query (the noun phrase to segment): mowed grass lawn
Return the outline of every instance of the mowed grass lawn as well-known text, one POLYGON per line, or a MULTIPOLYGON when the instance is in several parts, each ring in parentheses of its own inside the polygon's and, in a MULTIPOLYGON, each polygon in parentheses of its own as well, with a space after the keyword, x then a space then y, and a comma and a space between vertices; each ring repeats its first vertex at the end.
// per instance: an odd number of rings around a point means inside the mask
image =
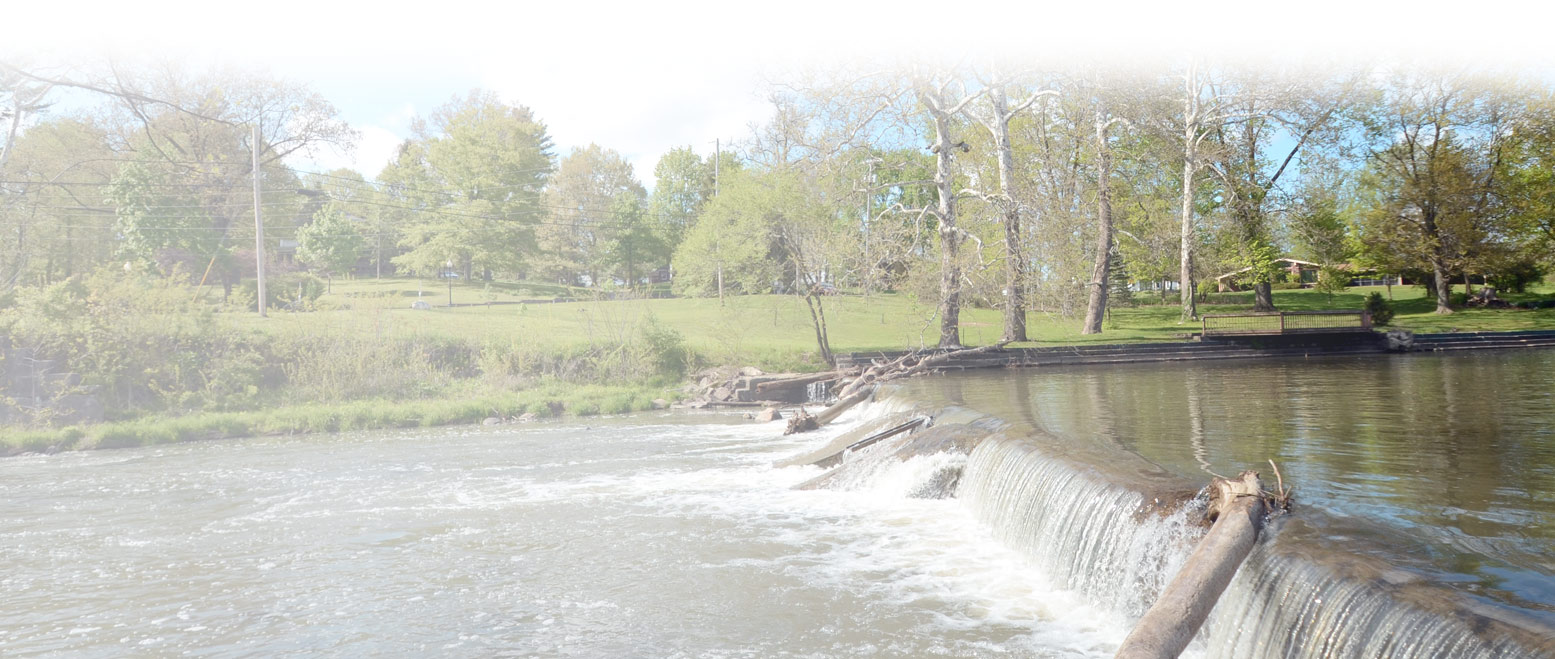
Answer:
MULTIPOLYGON (((814 361, 815 336, 804 299, 782 295, 727 296, 722 303, 714 298, 592 300, 558 303, 484 305, 491 302, 584 295, 588 292, 546 285, 454 283, 454 302, 477 305, 447 308, 448 283, 434 279, 335 280, 332 292, 320 299, 320 311, 301 313, 279 312, 264 320, 249 314, 230 314, 236 324, 277 332, 338 332, 377 337, 441 336, 479 343, 511 344, 536 349, 616 342, 636 336, 649 318, 682 334, 688 346, 716 361, 797 365, 814 361), (430 311, 409 308, 419 296, 434 306, 430 311)), ((824 298, 832 348, 839 352, 900 349, 935 344, 939 333, 933 306, 903 294, 843 295, 824 298)), ((1143 305, 1115 308, 1101 335, 1080 335, 1081 318, 1033 312, 1028 317, 1030 346, 1178 340, 1199 328, 1197 323, 1179 323, 1176 301, 1159 305, 1152 296, 1140 295, 1143 305)), ((1439 317, 1420 287, 1394 286, 1392 292, 1397 315, 1392 325, 1420 332, 1555 329, 1555 309, 1467 309, 1439 317)), ((1331 298, 1311 290, 1275 291, 1276 306, 1284 310, 1359 309, 1367 293, 1386 291, 1382 287, 1352 288, 1331 298)), ((995 309, 967 308, 961 314, 963 343, 978 346, 996 341, 1002 334, 1002 314, 995 309)), ((1236 313, 1250 310, 1251 292, 1216 297, 1227 304, 1200 304, 1200 313, 1236 313)), ((1513 300, 1555 294, 1555 288, 1547 284, 1513 300)))

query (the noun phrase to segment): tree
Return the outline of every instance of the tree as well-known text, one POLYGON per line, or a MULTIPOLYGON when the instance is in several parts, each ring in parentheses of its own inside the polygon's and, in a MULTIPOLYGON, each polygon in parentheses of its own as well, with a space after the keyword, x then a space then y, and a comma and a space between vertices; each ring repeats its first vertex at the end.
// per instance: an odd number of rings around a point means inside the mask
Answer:
POLYGON ((704 206, 713 195, 713 175, 711 163, 706 162, 689 147, 678 147, 666 152, 656 164, 654 172, 656 181, 649 207, 660 240, 671 252, 682 242, 704 206))
POLYGON ((943 348, 960 347, 959 319, 961 303, 961 268, 958 251, 966 233, 957 226, 956 204, 958 192, 955 188, 955 175, 952 163, 953 153, 969 151, 967 143, 953 138, 953 132, 957 127, 955 116, 977 96, 957 92, 958 83, 947 74, 933 75, 920 74, 914 81, 914 92, 919 103, 933 122, 933 137, 930 150, 936 156, 934 176, 936 203, 934 207, 925 209, 937 222, 941 256, 939 316, 940 320, 940 336, 938 345, 943 348))
POLYGON ((1429 271, 1438 314, 1452 313, 1450 302, 1451 275, 1483 258, 1490 242, 1505 231, 1495 207, 1504 178, 1498 178, 1520 109, 1517 97, 1484 81, 1461 73, 1408 72, 1395 75, 1366 125, 1372 146, 1361 184, 1369 203, 1360 224, 1362 242, 1374 262, 1389 263, 1401 269, 1420 266, 1429 271))
POLYGON ((1093 122, 1095 133, 1098 167, 1096 191, 1097 203, 1097 240, 1086 317, 1081 334, 1101 334, 1103 317, 1106 313, 1109 290, 1111 260, 1114 256, 1112 207, 1111 198, 1112 149, 1108 139, 1108 130, 1121 120, 1108 115, 1103 107, 1097 107, 1093 122))
POLYGON ((1015 162, 1010 134, 1010 120, 1042 98, 1057 95, 1058 91, 1046 90, 1030 94, 1025 100, 1011 105, 1008 98, 1009 79, 996 70, 984 88, 988 101, 986 109, 969 106, 964 110, 990 132, 997 160, 999 191, 995 198, 995 205, 1000 208, 1004 223, 1004 250, 1005 272, 1004 305, 1004 341, 1026 341, 1024 282, 1026 261, 1023 255, 1020 210, 1014 196, 1015 176, 1015 162))
POLYGON ((360 173, 348 168, 338 168, 324 174, 310 174, 304 177, 305 188, 298 192, 313 197, 314 210, 310 218, 326 205, 333 205, 353 219, 352 226, 362 240, 364 249, 371 247, 375 277, 383 277, 384 245, 387 238, 392 246, 395 237, 390 216, 385 207, 389 201, 377 188, 360 173))
POLYGON ((749 294, 768 292, 779 275, 777 266, 769 258, 769 232, 764 210, 767 206, 766 191, 754 175, 742 172, 723 181, 721 194, 709 203, 674 255, 673 266, 677 274, 673 283, 675 292, 686 295, 716 295, 721 304, 727 289, 734 289, 749 294))
POLYGON ((104 201, 102 193, 117 169, 108 144, 108 134, 98 122, 83 118, 62 118, 34 123, 12 143, 10 158, 0 174, 0 291, 24 281, 44 283, 61 280, 87 270, 112 258, 115 251, 114 212, 104 201))
POLYGON ((329 278, 329 284, 332 288, 332 275, 348 273, 355 266, 366 243, 339 203, 329 203, 313 215, 313 221, 298 230, 296 259, 301 262, 324 271, 329 278))
POLYGON ((647 218, 643 200, 629 195, 623 195, 614 199, 611 217, 615 230, 607 246, 609 256, 608 263, 614 272, 619 273, 628 287, 635 288, 640 278, 639 266, 645 262, 654 263, 666 252, 661 234, 647 218))
POLYGON ((462 99, 456 98, 412 125, 416 136, 402 145, 399 155, 377 178, 388 199, 382 206, 400 228, 400 246, 407 251, 391 259, 396 264, 424 274, 438 271, 451 260, 469 277, 477 270, 488 276, 493 270, 518 274, 535 250, 535 227, 548 216, 541 196, 554 166, 551 141, 546 128, 527 107, 507 105, 491 92, 472 91, 462 99))
POLYGON ((635 178, 631 165, 617 152, 592 144, 574 151, 562 161, 547 190, 546 200, 551 212, 549 221, 540 227, 538 238, 541 254, 537 265, 548 277, 573 285, 585 277, 592 286, 598 286, 608 273, 611 256, 608 247, 614 241, 618 226, 614 221, 617 200, 629 198, 641 202, 647 197, 644 188, 635 178))

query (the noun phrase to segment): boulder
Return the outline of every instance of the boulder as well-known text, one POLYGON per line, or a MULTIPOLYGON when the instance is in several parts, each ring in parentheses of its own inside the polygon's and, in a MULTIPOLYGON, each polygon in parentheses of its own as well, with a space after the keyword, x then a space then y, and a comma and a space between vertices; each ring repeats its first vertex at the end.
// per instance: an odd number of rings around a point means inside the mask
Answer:
POLYGON ((752 377, 764 375, 764 372, 754 367, 748 366, 740 369, 739 376, 752 377))
POLYGON ((411 303, 411 309, 416 310, 430 310, 431 306, 428 302, 421 300, 416 300, 411 303))
POLYGON ((501 418, 493 416, 483 419, 482 425, 487 426, 492 426, 501 424, 503 422, 501 418))
POLYGON ((652 402, 654 409, 667 409, 670 405, 669 401, 661 398, 656 398, 652 402))
POLYGON ((712 400, 721 401, 730 401, 734 396, 734 391, 724 385, 713 390, 710 395, 712 400))
POLYGON ((779 420, 783 418, 779 409, 774 407, 769 407, 754 415, 755 422, 765 423, 779 420))

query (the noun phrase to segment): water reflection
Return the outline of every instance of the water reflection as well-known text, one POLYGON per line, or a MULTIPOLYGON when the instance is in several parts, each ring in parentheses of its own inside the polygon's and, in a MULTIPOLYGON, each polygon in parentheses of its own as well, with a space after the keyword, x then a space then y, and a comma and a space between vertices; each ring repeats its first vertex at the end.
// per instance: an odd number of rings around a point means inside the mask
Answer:
POLYGON ((1349 549, 1375 554, 1434 579, 1458 583, 1465 590, 1555 618, 1555 487, 1555 351, 1532 350, 1440 356, 1424 355, 1247 362, 1171 363, 976 373, 906 385, 924 389, 951 382, 966 405, 1068 440, 1117 443, 1187 479, 1203 483, 1206 471, 1228 475, 1246 469, 1266 470, 1268 459, 1276 460, 1324 542, 1346 542, 1349 549))

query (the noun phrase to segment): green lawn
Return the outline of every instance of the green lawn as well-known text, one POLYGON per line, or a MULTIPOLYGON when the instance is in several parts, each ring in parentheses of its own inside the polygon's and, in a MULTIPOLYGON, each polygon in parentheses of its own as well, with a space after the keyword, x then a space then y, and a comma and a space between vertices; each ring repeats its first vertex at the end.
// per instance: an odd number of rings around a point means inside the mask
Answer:
MULTIPOLYGON (((584 300, 589 291, 533 284, 454 283, 453 296, 455 303, 479 303, 566 295, 580 298, 580 302, 447 307, 448 284, 434 280, 421 280, 422 298, 435 306, 431 311, 410 309, 419 287, 415 279, 335 281, 333 292, 320 299, 321 312, 276 313, 264 321, 248 314, 231 314, 234 322, 275 332, 343 332, 369 336, 443 336, 479 343, 515 344, 538 348, 617 342, 637 332, 648 317, 679 332, 693 349, 716 360, 796 367, 814 361, 815 342, 809 314, 802 298, 778 295, 730 296, 723 303, 711 298, 584 300)), ((898 293, 869 296, 841 295, 824 299, 832 346, 838 352, 898 349, 936 343, 938 327, 933 308, 898 293)), ((1081 318, 1031 312, 1028 319, 1030 346, 1177 340, 1198 328, 1197 323, 1180 323, 1176 301, 1160 306, 1153 297, 1139 297, 1152 303, 1115 308, 1101 335, 1080 336, 1081 318)), ((1439 317, 1419 286, 1394 286, 1392 292, 1397 315, 1392 325, 1421 332, 1555 328, 1555 309, 1523 310, 1466 309, 1439 317)), ((1357 309, 1370 291, 1385 292, 1382 287, 1353 288, 1332 298, 1311 290, 1275 291, 1276 305, 1283 310, 1357 309)), ((1002 332, 1001 313, 995 309, 964 309, 961 320, 964 343, 978 346, 997 340, 1002 332)), ((1215 296, 1226 304, 1200 304, 1200 313, 1232 313, 1250 310, 1251 293, 1215 296)), ((1555 288, 1547 285, 1517 299, 1551 295, 1555 288)))

